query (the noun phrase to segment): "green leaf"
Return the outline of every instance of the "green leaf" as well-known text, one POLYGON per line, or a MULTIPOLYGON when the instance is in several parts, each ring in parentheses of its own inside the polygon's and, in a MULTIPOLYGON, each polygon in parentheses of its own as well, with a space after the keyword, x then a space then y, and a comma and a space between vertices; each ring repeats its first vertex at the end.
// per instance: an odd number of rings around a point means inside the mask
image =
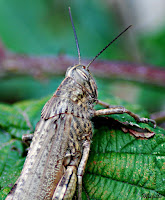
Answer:
MULTIPOLYGON (((90 199, 139 199, 146 195, 157 197, 165 198, 165 143, 164 130, 158 127, 154 129, 151 124, 137 124, 130 116, 126 114, 124 115, 114 115, 110 117, 92 118, 95 129, 89 158, 85 174, 83 178, 83 186, 84 190, 83 195, 83 199, 86 199, 88 195, 90 199), (146 140, 137 139, 129 134, 122 131, 122 127, 127 127, 123 122, 128 121, 137 126, 142 130, 146 129, 150 132, 154 131, 156 134, 153 138, 146 140)), ((50 97, 50 96, 40 100, 30 101, 25 101, 11 105, 5 104, 0 104, 0 158, 1 162, 0 167, 0 185, 1 189, 0 194, 0 198, 4 199, 12 186, 18 178, 22 168, 26 153, 26 148, 21 141, 22 134, 33 133, 36 124, 40 117, 40 113, 43 106, 50 97)), ((117 98, 112 97, 109 99, 103 100, 114 105, 122 105, 133 111, 134 111, 142 117, 147 117, 147 113, 142 111, 139 106, 132 106, 123 102, 117 98)))
POLYGON ((157 134, 153 138, 146 140, 139 140, 134 137, 127 134, 123 134, 123 132, 117 128, 111 128, 106 125, 95 130, 95 134, 94 136, 86 172, 83 178, 84 186, 85 189, 91 200, 92 199, 140 199, 144 196, 148 194, 154 197, 154 196, 165 197, 165 138, 160 129, 156 127, 157 134))
POLYGON ((0 161, 1 159, 0 166, 0 189, 1 187, 0 194, 0 199, 4 199, 9 192, 13 184, 17 179, 20 174, 25 158, 22 158, 23 148, 22 143, 17 139, 12 139, 11 135, 7 132, 1 129, 0 130, 0 161))

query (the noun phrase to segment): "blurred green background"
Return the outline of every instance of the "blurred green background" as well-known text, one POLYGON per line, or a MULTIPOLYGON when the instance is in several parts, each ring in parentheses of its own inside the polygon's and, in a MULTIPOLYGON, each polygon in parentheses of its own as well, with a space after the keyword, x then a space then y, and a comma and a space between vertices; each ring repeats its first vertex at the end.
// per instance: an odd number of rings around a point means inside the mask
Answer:
MULTIPOLYGON (((41 0, 29 1, 15 0, 0 0, 0 37, 4 46, 11 51, 23 54, 40 56, 51 55, 55 56, 62 54, 70 55, 77 58, 77 52, 73 32, 68 13, 68 6, 71 6, 72 14, 78 36, 81 53, 82 58, 92 58, 110 41, 125 28, 132 23, 133 27, 100 56, 99 59, 104 59, 122 61, 128 61, 136 63, 140 63, 158 66, 163 68, 165 65, 165 59, 164 55, 165 49, 165 13, 164 15, 165 4, 163 0, 156 1, 152 0, 146 1, 139 0, 135 1, 125 0, 121 1, 93 0, 90 1, 86 0, 73 1, 41 0)), ((150 112, 160 111, 165 108, 165 88, 146 84, 117 80, 105 79, 97 77, 97 81, 99 89, 99 93, 101 97, 113 94, 132 103, 137 103, 141 105, 150 112)), ((40 98, 52 93, 57 88, 64 76, 59 76, 44 80, 38 80, 32 77, 12 76, 2 76, 0 80, 0 101, 11 103, 25 99, 31 99, 40 98)))

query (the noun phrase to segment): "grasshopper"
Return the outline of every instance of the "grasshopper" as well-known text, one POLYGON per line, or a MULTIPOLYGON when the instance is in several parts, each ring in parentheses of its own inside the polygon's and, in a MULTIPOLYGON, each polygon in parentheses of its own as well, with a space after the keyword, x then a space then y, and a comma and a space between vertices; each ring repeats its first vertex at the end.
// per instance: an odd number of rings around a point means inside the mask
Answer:
MULTIPOLYGON (((97 87, 96 83, 89 70, 89 67, 93 61, 121 35, 127 30, 130 26, 123 31, 102 50, 94 58, 87 66, 82 65, 80 61, 80 52, 76 33, 71 14, 70 7, 69 12, 77 47, 79 59, 79 64, 72 66, 67 69, 65 78, 55 92, 50 100, 45 105, 42 110, 40 121, 37 123, 32 141, 23 169, 20 176, 7 197, 6 200, 45 200, 43 199, 54 200, 72 199, 76 190, 76 186, 78 185, 78 200, 82 199, 81 195, 82 191, 82 177, 84 173, 90 150, 92 134, 92 127, 91 118, 95 116, 126 113, 133 117, 137 121, 147 123, 152 122, 156 126, 154 121, 146 118, 142 118, 121 106, 111 106, 103 102, 98 100, 97 87), (97 110, 94 109, 94 104, 99 104, 106 108, 105 109, 97 110)), ((33 135, 27 135, 22 138, 25 140, 31 139, 33 135)))

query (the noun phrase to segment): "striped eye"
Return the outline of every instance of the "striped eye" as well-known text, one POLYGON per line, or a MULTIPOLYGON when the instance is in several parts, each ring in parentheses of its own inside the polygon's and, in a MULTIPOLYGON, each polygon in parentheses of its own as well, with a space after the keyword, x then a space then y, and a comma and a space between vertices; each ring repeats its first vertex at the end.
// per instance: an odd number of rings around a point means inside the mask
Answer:
POLYGON ((77 71, 81 76, 83 78, 86 80, 90 79, 89 78, 89 74, 88 71, 87 71, 83 69, 77 69, 79 68, 76 69, 77 71))

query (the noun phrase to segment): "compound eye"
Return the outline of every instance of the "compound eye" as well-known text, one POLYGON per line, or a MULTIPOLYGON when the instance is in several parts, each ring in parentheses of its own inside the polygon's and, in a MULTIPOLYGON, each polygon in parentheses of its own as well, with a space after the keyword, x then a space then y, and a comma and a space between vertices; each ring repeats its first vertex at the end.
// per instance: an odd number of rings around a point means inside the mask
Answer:
POLYGON ((84 66, 83 65, 82 69, 77 69, 77 71, 81 76, 83 78, 86 80, 90 79, 89 78, 89 74, 88 71, 84 70, 87 68, 84 66), (84 67, 85 67, 85 68, 84 69, 84 67))

